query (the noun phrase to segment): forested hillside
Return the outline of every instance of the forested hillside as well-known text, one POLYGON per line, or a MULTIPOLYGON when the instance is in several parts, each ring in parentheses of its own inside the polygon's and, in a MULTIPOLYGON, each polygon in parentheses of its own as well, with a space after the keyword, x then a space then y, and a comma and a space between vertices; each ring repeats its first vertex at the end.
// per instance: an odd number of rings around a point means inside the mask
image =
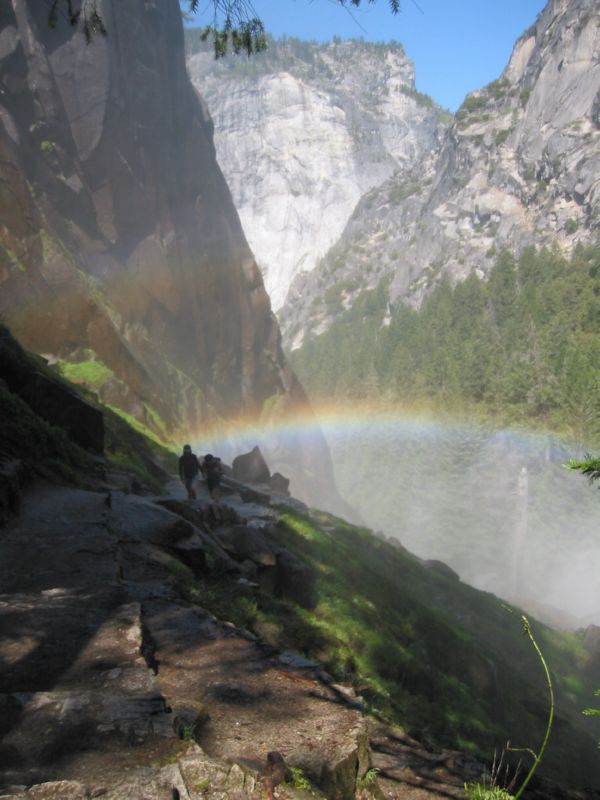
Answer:
MULTIPOLYGON (((526 249, 518 259, 508 252, 500 253, 487 281, 473 275, 455 286, 445 279, 434 289, 419 311, 401 302, 390 308, 385 281, 372 291, 364 291, 352 308, 342 313, 326 334, 312 338, 290 356, 294 367, 313 400, 336 396, 442 404, 446 410, 493 415, 504 422, 530 422, 565 433, 588 445, 600 440, 600 246, 578 247, 570 259, 549 250, 526 249)), ((325 293, 322 303, 341 306, 345 286, 337 284, 325 293)))

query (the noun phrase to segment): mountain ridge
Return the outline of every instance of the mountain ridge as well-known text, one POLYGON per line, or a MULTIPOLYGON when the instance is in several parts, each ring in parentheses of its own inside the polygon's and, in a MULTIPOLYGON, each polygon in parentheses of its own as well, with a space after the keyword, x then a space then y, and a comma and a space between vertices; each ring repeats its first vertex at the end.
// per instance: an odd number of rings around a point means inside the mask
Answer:
POLYGON ((598 236, 598 172, 600 153, 597 98, 600 91, 598 10, 594 0, 551 0, 533 25, 516 43, 510 61, 500 77, 484 88, 468 95, 446 134, 441 149, 400 180, 393 177, 361 199, 341 238, 313 273, 300 275, 291 287, 287 304, 279 313, 287 349, 299 347, 306 332, 322 333, 335 317, 322 303, 326 289, 339 284, 344 308, 349 308, 362 288, 374 288, 382 278, 389 277, 389 298, 418 306, 429 289, 445 276, 457 283, 472 272, 486 277, 495 254, 504 247, 519 252, 528 245, 556 245, 569 253, 578 242, 589 243, 598 236))

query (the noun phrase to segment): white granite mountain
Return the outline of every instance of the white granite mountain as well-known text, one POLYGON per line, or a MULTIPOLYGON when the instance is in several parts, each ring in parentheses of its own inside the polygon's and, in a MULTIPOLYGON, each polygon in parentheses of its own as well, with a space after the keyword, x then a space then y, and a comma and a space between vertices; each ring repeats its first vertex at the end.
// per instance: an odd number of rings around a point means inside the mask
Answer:
POLYGON ((411 170, 393 176, 362 198, 339 241, 314 272, 297 276, 279 316, 288 347, 299 347, 307 333, 317 334, 326 329, 334 315, 349 305, 363 288, 376 286, 384 277, 389 280, 391 301, 401 298, 418 305, 428 289, 445 273, 459 281, 470 273, 487 274, 500 247, 518 251, 528 244, 556 246, 568 253, 577 243, 596 240, 600 223, 600 9, 598 0, 550 0, 534 25, 519 38, 501 78, 466 98, 436 155, 424 149, 421 161, 411 170))
POLYGON ((229 186, 246 235, 259 264, 274 310, 281 308, 294 276, 311 271, 339 238, 362 195, 394 174, 402 175, 438 147, 449 117, 426 96, 415 91, 414 68, 399 44, 374 45, 356 41, 338 42, 322 45, 290 39, 270 42, 268 52, 251 58, 234 56, 215 62, 209 45, 201 45, 197 32, 188 32, 188 70, 193 82, 207 104, 214 121, 217 156, 229 186))

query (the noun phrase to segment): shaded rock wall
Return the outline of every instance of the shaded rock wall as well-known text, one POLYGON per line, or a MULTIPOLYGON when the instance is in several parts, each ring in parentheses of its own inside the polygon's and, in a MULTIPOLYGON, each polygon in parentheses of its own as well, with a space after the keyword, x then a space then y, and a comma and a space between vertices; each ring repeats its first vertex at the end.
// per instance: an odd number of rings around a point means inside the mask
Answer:
POLYGON ((281 354, 278 331, 261 278, 215 158, 211 120, 186 75, 180 14, 176 0, 151 5, 138 0, 99 3, 109 35, 86 44, 83 35, 61 20, 55 30, 48 29, 46 4, 13 0, 0 8, 0 314, 27 348, 68 360, 99 359, 112 375, 98 388, 104 401, 122 407, 152 426, 157 413, 169 429, 192 428, 217 415, 259 412, 265 399, 276 394, 303 404, 303 393, 281 354))

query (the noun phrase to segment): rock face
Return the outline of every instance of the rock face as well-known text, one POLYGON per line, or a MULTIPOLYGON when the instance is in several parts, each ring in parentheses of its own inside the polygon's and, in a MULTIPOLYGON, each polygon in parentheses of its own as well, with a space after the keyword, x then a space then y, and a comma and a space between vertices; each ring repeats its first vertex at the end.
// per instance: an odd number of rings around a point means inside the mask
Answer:
POLYGON ((104 420, 101 412, 78 395, 65 384, 36 368, 19 345, 4 328, 0 327, 0 374, 7 389, 21 398, 38 415, 51 424, 63 429, 76 444, 100 454, 104 452, 104 420))
POLYGON ((56 30, 49 29, 47 7, 33 0, 3 3, 0 16, 0 314, 25 346, 95 371, 95 387, 106 402, 125 409, 156 430, 192 429, 216 415, 259 412, 265 399, 279 394, 288 402, 304 402, 301 389, 281 354, 279 333, 259 271, 245 239, 227 187, 215 160, 212 123, 186 72, 180 10, 176 0, 151 5, 139 0, 97 4, 109 33, 86 44, 83 34, 60 19, 56 30))
POLYGON ((429 98, 415 91, 413 66, 399 44, 377 45, 355 41, 322 45, 290 39, 270 42, 268 52, 252 58, 232 57, 216 63, 210 50, 198 42, 197 34, 188 31, 188 69, 194 84, 206 101, 215 122, 215 141, 219 163, 226 177, 250 244, 256 255, 275 310, 281 308, 293 277, 312 270, 341 234, 360 196, 395 173, 401 174, 437 145, 445 116, 429 98))
POLYGON ((594 0, 551 0, 532 27, 517 41, 509 63, 499 79, 466 98, 436 155, 427 157, 410 172, 391 178, 361 199, 341 238, 317 271, 297 278, 279 315, 288 347, 299 347, 307 330, 318 333, 326 329, 338 310, 349 306, 362 288, 372 288, 387 278, 391 302, 401 298, 418 305, 430 287, 446 274, 455 282, 474 271, 485 277, 497 253, 503 247, 519 251, 528 244, 556 246, 568 252, 578 243, 596 239, 600 217, 599 171, 600 163, 600 82, 598 8, 594 0))

